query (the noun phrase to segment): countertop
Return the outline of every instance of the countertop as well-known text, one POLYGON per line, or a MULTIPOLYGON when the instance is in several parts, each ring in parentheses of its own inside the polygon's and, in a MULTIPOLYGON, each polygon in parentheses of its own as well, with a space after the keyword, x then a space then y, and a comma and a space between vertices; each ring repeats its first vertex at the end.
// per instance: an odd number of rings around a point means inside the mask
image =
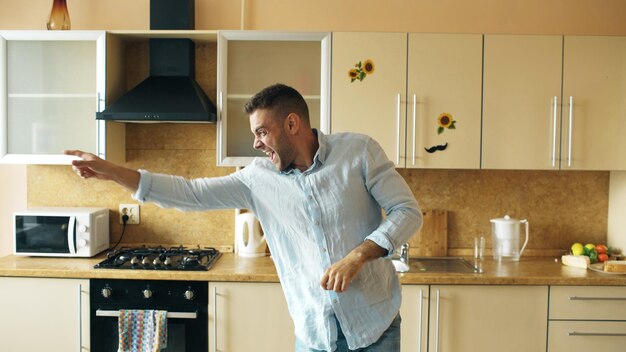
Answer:
MULTIPOLYGON (((103 255, 92 258, 60 258, 26 257, 10 255, 0 258, 0 276, 11 277, 72 278, 90 279, 95 278, 124 279, 183 280, 206 281, 263 282, 279 282, 272 257, 248 258, 240 257, 232 253, 223 253, 221 257, 210 270, 200 272, 139 270, 93 269, 94 265, 104 259, 103 255)), ((483 273, 471 274, 451 274, 412 272, 398 274, 402 284, 457 284, 480 285, 593 285, 626 286, 626 275, 606 274, 583 269, 565 266, 554 258, 536 257, 526 257, 517 262, 505 262, 499 263, 489 258, 482 260, 483 273)))

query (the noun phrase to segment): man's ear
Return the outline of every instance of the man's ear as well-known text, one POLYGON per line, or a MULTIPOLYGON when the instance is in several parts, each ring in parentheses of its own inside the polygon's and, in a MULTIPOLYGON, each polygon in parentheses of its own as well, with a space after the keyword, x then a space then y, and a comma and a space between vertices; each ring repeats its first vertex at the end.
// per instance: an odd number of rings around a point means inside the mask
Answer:
POLYGON ((299 130, 300 126, 300 117, 295 113, 291 113, 286 117, 285 122, 285 127, 286 131, 292 134, 294 134, 299 130))

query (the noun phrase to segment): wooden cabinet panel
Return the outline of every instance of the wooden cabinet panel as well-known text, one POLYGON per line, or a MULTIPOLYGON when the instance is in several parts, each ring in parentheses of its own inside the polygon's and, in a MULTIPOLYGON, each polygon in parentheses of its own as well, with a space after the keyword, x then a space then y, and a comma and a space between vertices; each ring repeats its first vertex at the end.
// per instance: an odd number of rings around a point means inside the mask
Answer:
POLYGON ((408 46, 407 137, 407 168, 459 168, 476 169, 480 168, 482 62, 482 34, 432 34, 410 33, 408 46), (444 113, 449 114, 454 122, 454 129, 442 128, 437 118, 444 113), (447 145, 446 150, 430 153, 425 150, 440 145, 447 145))
POLYGON ((550 292, 550 319, 569 320, 622 320, 626 321, 626 287, 570 286, 552 286, 550 292))
POLYGON ((209 343, 211 352, 268 351, 268 352, 293 351, 295 346, 295 339, 294 328, 280 284, 276 283, 257 283, 211 282, 209 286, 209 292, 211 296, 209 304, 209 343))
POLYGON ((619 351, 623 350, 626 343, 626 322, 577 321, 550 321, 549 325, 548 348, 548 352, 577 352, 600 351, 619 351))
POLYGON ((427 351, 428 333, 428 317, 429 295, 429 287, 426 285, 402 285, 402 305, 400 311, 402 320, 401 329, 401 351, 406 352, 410 352, 427 351))
POLYGON ((585 170, 626 170, 626 139, 622 137, 626 127, 626 106, 624 99, 626 92, 626 37, 565 36, 564 41, 563 86, 563 127, 562 131, 563 149, 562 169, 585 170))
POLYGON ((90 345, 89 340, 89 280, 58 279, 42 279, 12 278, 2 277, 0 281, 0 308, 1 316, 0 340, 3 351, 20 352, 45 351, 60 352, 88 350, 90 345))
POLYGON ((378 141, 389 158, 398 166, 403 167, 405 159, 406 67, 407 33, 356 33, 342 32, 333 34, 332 77, 331 132, 359 132, 370 136, 378 141), (374 71, 361 79, 351 79, 349 73, 359 63, 363 64, 367 59, 374 63, 374 71))
POLYGON ((488 169, 559 169, 561 105, 562 36, 485 35, 482 155, 482 167, 488 169))
POLYGON ((436 285, 431 287, 429 333, 429 351, 450 352, 462 351, 467 352, 496 352, 501 351, 516 352, 540 351, 545 349, 547 332, 547 318, 548 288, 543 286, 451 286, 436 285))

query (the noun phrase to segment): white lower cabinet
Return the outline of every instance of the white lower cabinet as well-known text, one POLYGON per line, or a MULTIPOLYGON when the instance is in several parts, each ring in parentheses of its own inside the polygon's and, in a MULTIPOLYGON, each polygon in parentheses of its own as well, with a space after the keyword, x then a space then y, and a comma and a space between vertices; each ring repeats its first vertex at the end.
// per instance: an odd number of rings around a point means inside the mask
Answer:
POLYGON ((548 339, 548 352, 611 351, 623 351, 626 344, 626 287, 568 286, 551 286, 550 292, 549 332, 548 339))
POLYGON ((401 311, 403 320, 402 333, 402 352, 416 351, 423 352, 484 352, 499 351, 516 352, 545 351, 547 332, 548 286, 495 286, 433 285, 425 292, 425 286, 404 285, 403 290, 403 301, 401 311), (426 348, 424 333, 426 324, 428 328, 428 340, 426 348), (424 304, 420 304, 420 293, 424 304), (420 312, 419 306, 424 307, 420 312))
POLYGON ((269 351, 274 352, 293 351, 295 347, 295 338, 293 322, 289 314, 280 283, 209 282, 209 352, 242 352, 253 351, 258 352, 269 351))
POLYGON ((4 351, 19 352, 45 351, 52 352, 89 351, 89 281, 76 279, 53 279, 0 277, 0 350, 4 351))
POLYGON ((401 352, 426 352, 428 340, 428 319, 429 297, 429 285, 402 285, 402 303, 400 311, 402 320, 401 329, 401 352))

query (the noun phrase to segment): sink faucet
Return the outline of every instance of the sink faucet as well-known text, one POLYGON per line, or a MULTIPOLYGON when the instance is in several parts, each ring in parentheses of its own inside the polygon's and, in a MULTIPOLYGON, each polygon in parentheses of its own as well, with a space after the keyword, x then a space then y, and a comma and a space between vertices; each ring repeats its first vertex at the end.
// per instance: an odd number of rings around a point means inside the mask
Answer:
POLYGON ((400 260, 404 263, 408 265, 409 263, 409 244, 407 243, 405 243, 401 245, 400 252, 400 260))
POLYGON ((395 267, 397 272, 405 272, 409 271, 409 243, 405 243, 400 246, 399 253, 397 249, 392 258, 392 262, 395 267))

